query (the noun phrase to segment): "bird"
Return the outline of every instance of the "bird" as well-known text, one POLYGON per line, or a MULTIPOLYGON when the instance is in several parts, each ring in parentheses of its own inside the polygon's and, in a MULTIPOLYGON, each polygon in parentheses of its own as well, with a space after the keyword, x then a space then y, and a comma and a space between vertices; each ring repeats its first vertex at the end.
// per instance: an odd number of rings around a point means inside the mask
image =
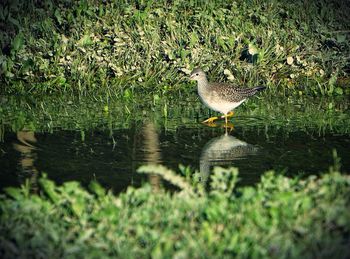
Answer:
MULTIPOLYGON (((197 81, 198 87, 198 93, 203 103, 208 107, 213 110, 224 114, 226 126, 228 122, 228 117, 234 116, 232 110, 242 104, 247 98, 252 96, 267 88, 264 86, 259 86, 251 88, 242 88, 229 84, 225 83, 213 82, 209 82, 205 73, 201 68, 195 68, 190 75, 190 80, 194 80, 197 81)), ((217 117, 212 117, 202 122, 205 123, 212 123, 219 118, 217 117)))

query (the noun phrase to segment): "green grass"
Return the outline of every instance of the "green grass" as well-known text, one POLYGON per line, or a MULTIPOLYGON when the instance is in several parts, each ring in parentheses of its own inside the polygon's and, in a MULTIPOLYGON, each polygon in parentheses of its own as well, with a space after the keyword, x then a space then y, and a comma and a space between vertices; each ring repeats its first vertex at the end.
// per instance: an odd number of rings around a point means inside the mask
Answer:
MULTIPOLYGON (((196 95, 190 94, 161 98, 157 95, 149 96, 139 96, 135 95, 131 98, 97 98, 86 97, 82 98, 66 96, 62 97, 56 96, 40 98, 20 98, 9 96, 0 98, 0 125, 2 125, 2 132, 17 132, 23 130, 31 130, 37 132, 51 132, 55 130, 111 130, 123 128, 130 128, 135 125, 141 129, 146 121, 150 121, 157 126, 172 131, 184 126, 191 128, 204 127, 200 122, 211 115, 216 114, 204 107, 196 95)), ((262 130, 272 134, 277 131, 292 132, 303 131, 320 135, 329 134, 349 134, 350 124, 349 102, 343 98, 310 98, 305 96, 289 98, 282 96, 271 98, 267 95, 262 95, 259 98, 255 97, 236 109, 234 116, 231 120, 236 127, 262 130)))
POLYGON ((135 92, 166 94, 180 93, 188 90, 187 74, 194 66, 201 66, 210 72, 211 79, 230 80, 240 85, 268 85, 271 96, 280 91, 287 95, 339 95, 348 94, 350 57, 349 30, 349 6, 347 2, 330 0, 318 1, 233 1, 229 2, 220 0, 208 2, 198 0, 184 1, 177 0, 173 1, 107 1, 103 2, 90 0, 70 1, 57 0, 40 2, 20 1, 6 1, 0 5, 0 21, 3 27, 0 36, 0 76, 2 91, 9 93, 77 93, 81 95, 103 93, 112 96, 128 95, 135 92))
POLYGON ((350 198, 349 194, 350 178, 333 171, 323 174, 320 178, 310 177, 304 180, 287 178, 270 172, 266 173, 256 187, 243 187, 238 189, 234 187, 237 181, 237 170, 233 168, 229 169, 216 168, 211 178, 210 190, 205 192, 201 183, 196 181, 196 177, 189 174, 181 178, 161 166, 140 167, 139 171, 158 174, 178 186, 179 190, 171 193, 158 186, 154 188, 147 184, 138 189, 129 187, 126 192, 116 196, 105 190, 96 183, 92 183, 89 191, 85 190, 76 182, 68 182, 61 186, 57 186, 46 178, 41 178, 39 188, 32 194, 30 185, 25 185, 21 189, 9 188, 7 194, 0 197, 0 253, 3 258, 25 257, 46 258, 68 257, 73 258, 101 258, 120 257, 124 258, 147 257, 157 258, 172 257, 202 257, 221 258, 225 257, 254 258, 347 258, 349 254, 348 246, 350 239, 350 198))

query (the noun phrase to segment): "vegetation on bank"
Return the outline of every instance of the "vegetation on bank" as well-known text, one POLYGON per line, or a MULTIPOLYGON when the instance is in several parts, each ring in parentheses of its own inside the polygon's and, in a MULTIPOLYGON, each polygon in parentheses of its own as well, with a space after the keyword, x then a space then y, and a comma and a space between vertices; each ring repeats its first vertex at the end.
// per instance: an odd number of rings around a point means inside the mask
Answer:
MULTIPOLYGON (((0 97, 0 137, 7 132, 17 132, 23 130, 28 130, 36 132, 51 132, 55 130, 79 130, 83 132, 91 130, 113 130, 123 128, 129 128, 135 126, 142 127, 146 121, 150 121, 159 128, 164 128, 171 131, 183 126, 193 128, 198 128, 202 126, 199 122, 210 116, 208 109, 204 107, 196 95, 190 94, 179 98, 160 98, 156 95, 146 97, 134 96, 130 98, 99 98, 55 96, 41 98, 35 97, 18 98, 12 96, 0 97)), ((279 130, 286 133, 304 131, 310 134, 322 135, 327 134, 350 134, 350 102, 342 98, 311 98, 302 96, 297 98, 286 98, 282 101, 278 98, 266 98, 260 100, 256 98, 250 100, 236 110, 234 116, 231 120, 235 126, 247 129, 263 130, 267 134, 276 134, 279 130)))
POLYGON ((178 0, 170 1, 104 1, 86 0, 66 1, 62 0, 40 1, 14 1, 4 0, 0 5, 0 70, 1 90, 7 93, 46 93, 57 92, 85 94, 103 92, 109 95, 128 96, 135 92, 156 92, 162 94, 186 91, 189 87, 185 75, 195 66, 201 66, 209 71, 212 79, 229 80, 241 85, 251 85, 263 84, 269 87, 269 94, 273 95, 277 92, 288 94, 342 95, 350 93, 349 83, 350 55, 349 32, 350 8, 347 2, 330 0, 320 1, 228 1, 218 0, 209 2, 200 0, 182 1, 178 0))
POLYGON ((39 258, 97 258, 120 257, 124 258, 147 257, 178 257, 185 258, 194 257, 283 258, 348 258, 350 237, 350 198, 349 194, 350 178, 332 170, 319 178, 311 177, 304 180, 287 178, 268 171, 256 187, 235 188, 238 174, 236 169, 215 168, 211 178, 209 192, 204 192, 202 183, 195 180, 191 174, 181 177, 161 166, 140 167, 139 171, 146 173, 157 173, 178 187, 179 191, 169 192, 160 187, 147 185, 137 189, 129 187, 126 192, 116 196, 93 181, 90 192, 84 189, 76 182, 68 182, 61 186, 57 186, 45 177, 40 179, 40 186, 36 193, 32 193, 28 184, 19 189, 8 187, 6 195, 0 195, 0 254, 2 258, 34 257, 39 258))

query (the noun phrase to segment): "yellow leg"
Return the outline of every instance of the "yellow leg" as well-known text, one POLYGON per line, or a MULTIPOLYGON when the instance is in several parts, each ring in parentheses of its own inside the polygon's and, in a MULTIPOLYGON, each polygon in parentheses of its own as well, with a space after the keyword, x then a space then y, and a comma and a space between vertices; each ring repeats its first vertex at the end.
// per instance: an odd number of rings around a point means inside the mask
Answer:
POLYGON ((233 116, 233 112, 229 112, 229 113, 224 115, 225 119, 225 132, 227 135, 227 130, 229 127, 231 133, 232 129, 233 131, 234 125, 230 122, 229 124, 228 121, 228 117, 232 117, 233 116))
POLYGON ((221 124, 217 124, 214 122, 212 123, 207 123, 204 125, 211 127, 219 127, 220 125, 221 124))
POLYGON ((221 117, 211 117, 207 119, 202 122, 203 123, 211 124, 212 123, 216 120, 221 119, 225 119, 225 123, 227 124, 228 122, 228 118, 232 117, 234 114, 233 110, 232 112, 231 110, 228 114, 220 116, 221 117))
MULTIPOLYGON (((230 117, 228 118, 233 117, 234 113, 235 112, 231 111, 226 115, 226 117, 230 117)), ((219 118, 223 119, 225 118, 225 116, 225 115, 224 115, 219 118)))
POLYGON ((206 123, 210 124, 214 122, 216 120, 220 118, 218 117, 213 117, 209 118, 202 122, 202 123, 206 123))
POLYGON ((234 126, 230 121, 229 123, 225 125, 225 132, 226 134, 232 132, 233 128, 234 130, 234 126), (228 130, 229 128, 229 132, 228 130))

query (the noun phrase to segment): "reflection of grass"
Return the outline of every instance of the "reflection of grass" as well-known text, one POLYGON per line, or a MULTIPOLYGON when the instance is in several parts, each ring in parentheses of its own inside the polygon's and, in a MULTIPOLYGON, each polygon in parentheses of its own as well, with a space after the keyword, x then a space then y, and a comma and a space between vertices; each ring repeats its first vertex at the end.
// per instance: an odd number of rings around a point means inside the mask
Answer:
MULTIPOLYGON (((39 131, 51 131, 57 129, 79 130, 128 128, 135 124, 141 127, 146 120, 150 120, 159 127, 164 127, 168 130, 174 130, 182 126, 197 128, 204 126, 198 123, 210 115, 208 109, 204 107, 195 95, 181 96, 175 96, 169 100, 154 98, 139 97, 135 96, 133 100, 113 99, 78 98, 56 97, 33 101, 29 98, 25 99, 19 99, 12 97, 2 98, 3 105, 0 109, 0 120, 7 130, 17 131, 24 129, 39 131)), ((302 97, 289 99, 285 97, 271 98, 267 96, 253 98, 237 109, 232 121, 236 127, 264 129, 265 130, 301 131, 315 132, 320 134, 329 133, 350 133, 350 123, 349 102, 343 99, 328 98, 320 99, 302 97)))
POLYGON ((145 92, 170 93, 184 91, 183 74, 180 70, 191 69, 196 65, 200 65, 211 71, 211 78, 226 76, 239 84, 250 85, 267 84, 273 92, 285 92, 295 94, 312 93, 326 95, 341 95, 349 92, 345 82, 349 82, 349 4, 345 1, 268 1, 264 2, 239 0, 230 2, 219 0, 207 2, 193 0, 189 1, 144 1, 136 0, 129 3, 122 2, 85 0, 81 1, 67 1, 60 0, 39 2, 25 1, 4 1, 0 21, 2 25, 0 45, 1 85, 8 92, 14 93, 31 91, 36 92, 96 93, 98 90, 108 95, 129 95, 133 92, 145 92))
MULTIPOLYGON (((40 194, 30 194, 30 187, 26 186, 20 190, 12 188, 7 190, 8 196, 0 196, 0 252, 5 258, 24 257, 59 257, 134 258, 147 257, 166 258, 179 256, 186 258, 200 257, 209 258, 235 257, 244 258, 347 258, 349 254, 348 246, 350 229, 349 198, 350 178, 335 172, 324 174, 319 180, 312 176, 304 180, 290 179, 270 172, 265 174, 257 187, 245 187, 234 189, 237 178, 237 170, 216 168, 212 177, 210 192, 205 192, 194 185, 191 191, 188 183, 183 191, 170 193, 161 189, 153 190, 148 184, 138 189, 130 187, 123 193, 116 197, 95 183, 91 184, 91 192, 86 191, 75 182, 71 182, 58 186, 43 177, 40 181, 40 194)), ((160 176, 165 169, 153 167, 142 171, 156 170, 160 176)), ((166 171, 168 178, 171 182, 170 171, 166 171)))

